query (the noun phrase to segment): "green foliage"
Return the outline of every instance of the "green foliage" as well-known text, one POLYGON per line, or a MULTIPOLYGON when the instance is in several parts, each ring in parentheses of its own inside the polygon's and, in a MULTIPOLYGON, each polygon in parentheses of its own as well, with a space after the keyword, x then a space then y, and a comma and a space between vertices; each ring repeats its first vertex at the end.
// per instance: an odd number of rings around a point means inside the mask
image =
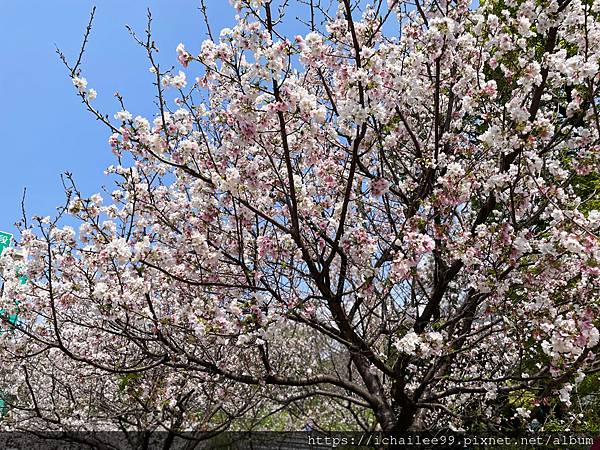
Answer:
POLYGON ((600 375, 597 373, 586 376, 577 389, 576 396, 576 401, 583 415, 581 431, 592 432, 596 432, 600 431, 600 375))
POLYGON ((573 178, 573 186, 575 191, 582 200, 581 210, 585 213, 587 213, 592 210, 600 210, 600 174, 593 172, 586 175, 578 175, 573 178))
POLYGON ((140 381, 143 375, 140 373, 128 373, 130 374, 125 374, 121 379, 119 383, 119 391, 122 392, 136 384, 140 381))

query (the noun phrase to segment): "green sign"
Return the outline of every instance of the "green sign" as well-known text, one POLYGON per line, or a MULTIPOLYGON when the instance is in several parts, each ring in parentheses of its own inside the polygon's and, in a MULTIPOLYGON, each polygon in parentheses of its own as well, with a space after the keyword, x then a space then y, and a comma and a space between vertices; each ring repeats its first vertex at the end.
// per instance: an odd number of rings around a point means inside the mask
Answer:
POLYGON ((0 423, 2 419, 2 418, 6 416, 8 414, 9 410, 9 404, 14 401, 15 397, 13 395, 9 394, 5 394, 4 392, 0 392, 0 423))
POLYGON ((0 254, 2 253, 4 249, 9 247, 11 245, 12 241, 13 235, 9 233, 0 231, 0 254))
MULTIPOLYGON (((10 247, 11 243, 12 243, 13 235, 9 233, 0 231, 0 253, 1 255, 4 249, 10 247)), ((10 315, 8 319, 9 323, 15 325, 19 317, 15 314, 16 315, 10 315)), ((26 282, 26 278, 21 276, 21 282, 22 284, 26 282)), ((5 310, 0 308, 0 315, 5 315, 5 310)), ((0 410, 1 410, 3 402, 0 397, 0 410)), ((0 329, 0 334, 4 331, 1 327, 0 329)))
MULTIPOLYGON (((12 234, 0 231, 0 256, 6 247, 7 248, 11 246, 13 236, 12 234)), ((0 392, 0 418, 6 416, 8 412, 8 408, 5 402, 3 393, 0 392)), ((14 325, 18 319, 18 315, 9 315, 9 322, 14 325)), ((0 315, 3 315, 5 313, 4 309, 0 309, 0 315)), ((22 276, 21 281, 23 283, 27 281, 22 276)), ((0 327, 0 333, 4 332, 0 327)))

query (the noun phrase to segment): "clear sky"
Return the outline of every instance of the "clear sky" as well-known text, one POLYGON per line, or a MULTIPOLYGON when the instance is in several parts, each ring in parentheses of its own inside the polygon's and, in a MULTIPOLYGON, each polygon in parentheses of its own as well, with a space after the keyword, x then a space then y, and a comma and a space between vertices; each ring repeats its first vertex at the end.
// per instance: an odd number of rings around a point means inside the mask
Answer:
MULTIPOLYGON (((98 93, 96 104, 104 112, 113 115, 119 108, 112 94, 118 90, 125 98, 128 109, 135 115, 152 116, 154 112, 152 79, 143 50, 132 39, 125 28, 126 23, 143 34, 146 21, 146 8, 150 8, 153 14, 154 35, 161 51, 160 60, 163 65, 174 65, 176 61, 175 47, 183 41, 190 50, 199 49, 200 44, 206 37, 198 0, 103 0, 94 2, 86 0, 18 1, 0 0, 0 53, 2 60, 0 75, 0 190, 1 194, 0 230, 16 233, 13 225, 21 216, 21 199, 23 188, 27 187, 27 214, 52 215, 65 198, 59 177, 62 172, 69 171, 75 174, 80 188, 86 195, 99 191, 102 185, 110 185, 110 180, 103 175, 104 168, 115 162, 107 144, 108 130, 94 119, 81 104, 65 69, 55 52, 55 44, 70 58, 76 57, 92 6, 97 5, 95 24, 83 65, 83 75, 98 93)), ((207 0, 213 32, 233 24, 235 12, 227 0, 207 0)))

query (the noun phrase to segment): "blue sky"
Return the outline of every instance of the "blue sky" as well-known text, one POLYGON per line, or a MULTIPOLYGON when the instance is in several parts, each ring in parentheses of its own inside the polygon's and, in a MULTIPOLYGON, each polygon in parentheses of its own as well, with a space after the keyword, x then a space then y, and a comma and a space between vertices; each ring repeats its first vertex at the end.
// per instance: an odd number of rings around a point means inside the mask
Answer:
MULTIPOLYGON (((81 104, 65 69, 55 52, 55 44, 70 58, 76 57, 92 6, 97 5, 95 24, 83 65, 83 74, 88 80, 88 86, 98 90, 97 106, 104 112, 112 115, 119 108, 112 94, 117 90, 124 96, 129 110, 134 114, 152 116, 154 111, 152 79, 143 50, 129 37, 125 23, 142 33, 146 22, 146 10, 149 6, 153 14, 154 35, 161 51, 160 60, 163 65, 176 64, 176 45, 182 41, 191 49, 197 49, 206 37, 201 16, 198 10, 199 0, 168 0, 140 1, 104 0, 95 2, 84 0, 55 0, 43 2, 0 0, 0 54, 3 60, 0 75, 0 129, 2 137, 0 144, 0 190, 2 197, 0 212, 0 230, 16 233, 13 225, 21 216, 21 199, 23 188, 27 187, 27 214, 53 215, 64 199, 60 178, 61 172, 73 172, 81 190, 86 194, 97 193, 102 185, 110 185, 110 180, 103 175, 103 169, 114 162, 107 140, 109 134, 106 128, 94 120, 81 104)), ((225 0, 207 0, 213 32, 233 24, 235 12, 225 0)))

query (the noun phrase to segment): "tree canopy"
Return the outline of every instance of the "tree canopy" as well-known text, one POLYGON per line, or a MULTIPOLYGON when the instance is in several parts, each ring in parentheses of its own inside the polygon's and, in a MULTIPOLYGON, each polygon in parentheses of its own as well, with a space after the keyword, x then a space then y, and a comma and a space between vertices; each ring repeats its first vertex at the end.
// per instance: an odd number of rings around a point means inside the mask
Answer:
POLYGON ((535 419, 541 426, 586 427, 573 404, 594 382, 598 370, 600 261, 598 197, 600 2, 573 0, 484 2, 472 9, 468 1, 300 1, 306 21, 286 16, 286 2, 237 0, 237 25, 205 40, 198 49, 180 43, 175 54, 180 68, 164 68, 157 63, 150 16, 146 34, 131 33, 147 54, 156 89, 157 114, 146 119, 122 107, 113 117, 98 111, 80 65, 92 23, 75 64, 63 57, 78 95, 91 114, 110 129, 115 164, 106 170, 117 179, 115 190, 85 197, 78 191, 75 176, 65 176, 67 203, 57 218, 37 218, 21 224, 21 263, 7 250, 0 260, 6 279, 0 307, 10 314, 18 300, 19 321, 0 337, 1 379, 12 395, 6 425, 15 429, 146 429, 219 431, 226 429, 358 429, 397 432, 438 429, 489 430, 527 429, 535 419), (281 24, 296 25, 298 36, 286 36, 281 24), (65 215, 78 222, 76 227, 61 224, 65 215), (14 275, 18 269, 29 281, 22 285, 14 275))

